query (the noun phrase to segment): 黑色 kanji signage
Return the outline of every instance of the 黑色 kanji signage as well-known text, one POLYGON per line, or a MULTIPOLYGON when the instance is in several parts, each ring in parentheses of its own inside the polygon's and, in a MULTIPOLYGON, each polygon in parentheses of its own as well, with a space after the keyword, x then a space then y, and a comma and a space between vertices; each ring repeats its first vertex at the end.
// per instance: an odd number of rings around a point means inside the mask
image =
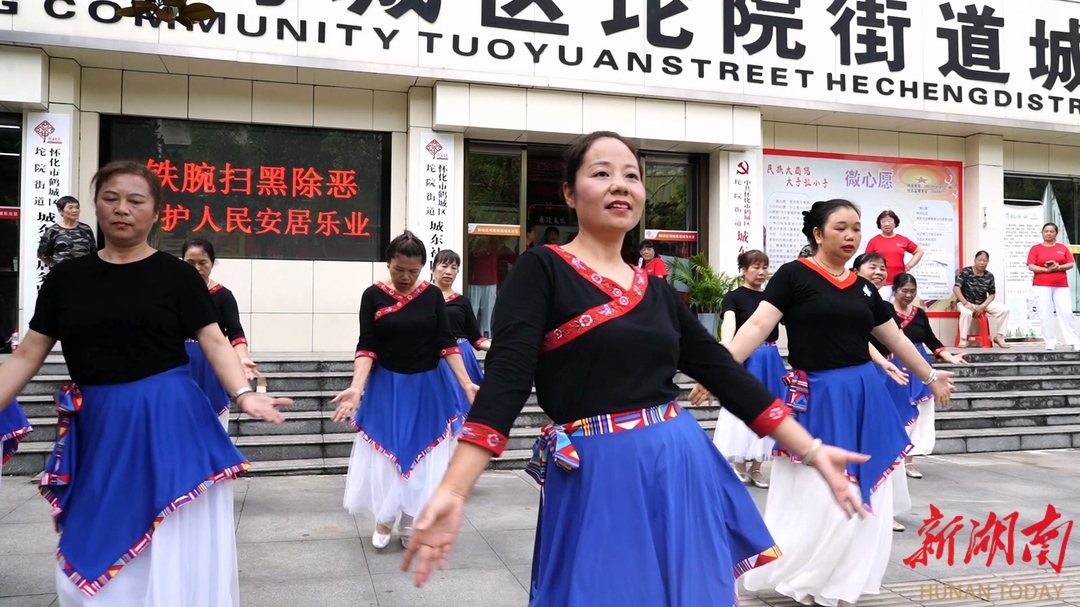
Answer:
POLYGON ((178 249, 180 241, 193 237, 210 239, 220 257, 379 261, 386 237, 388 206, 389 137, 381 133, 149 119, 125 117, 103 118, 107 159, 133 159, 144 163, 161 178, 164 200, 154 238, 164 250, 178 249))
POLYGON ((797 97, 801 107, 912 115, 925 112, 982 120, 1080 125, 1080 18, 1073 3, 1056 0, 1003 1, 933 0, 718 0, 710 2, 683 0, 483 0, 453 3, 434 0, 334 1, 330 0, 242 0, 218 5, 218 14, 190 29, 149 18, 123 19, 113 14, 124 2, 103 0, 85 3, 0 1, 0 40, 22 42, 62 37, 64 44, 92 43, 94 48, 153 53, 162 44, 199 58, 205 49, 260 53, 299 65, 306 59, 364 61, 365 70, 438 79, 448 70, 478 82, 539 86, 570 82, 587 90, 782 106, 797 97))

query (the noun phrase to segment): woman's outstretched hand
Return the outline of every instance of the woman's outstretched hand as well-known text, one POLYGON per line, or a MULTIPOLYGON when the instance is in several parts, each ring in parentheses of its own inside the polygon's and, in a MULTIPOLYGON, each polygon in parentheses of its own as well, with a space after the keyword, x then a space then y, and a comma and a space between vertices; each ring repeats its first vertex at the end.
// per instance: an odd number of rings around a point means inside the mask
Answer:
POLYGON ((458 535, 464 518, 465 498, 444 488, 439 488, 416 522, 413 534, 403 559, 402 570, 408 572, 414 558, 418 556, 415 578, 415 587, 422 587, 427 581, 433 571, 444 568, 447 564, 450 551, 458 535))
POLYGON ((835 499, 847 516, 851 519, 856 513, 861 517, 865 516, 863 506, 856 492, 852 491, 852 483, 848 480, 846 469, 848 464, 859 464, 864 463, 871 459, 869 455, 850 452, 834 446, 823 444, 818 448, 809 465, 815 468, 827 482, 835 499))

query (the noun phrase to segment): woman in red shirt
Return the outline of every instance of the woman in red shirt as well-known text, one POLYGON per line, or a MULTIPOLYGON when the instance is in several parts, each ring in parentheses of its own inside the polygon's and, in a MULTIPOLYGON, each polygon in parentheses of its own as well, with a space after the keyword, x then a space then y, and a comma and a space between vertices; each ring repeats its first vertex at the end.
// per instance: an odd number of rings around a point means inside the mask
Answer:
POLYGON ((666 263, 656 255, 654 244, 650 241, 646 240, 641 243, 639 250, 641 256, 638 262, 638 267, 643 268, 647 275, 652 275, 666 277, 668 273, 666 263))
POLYGON ((884 257, 887 270, 886 284, 879 289, 880 296, 887 301, 892 301, 892 283, 895 277, 901 273, 908 272, 918 264, 924 254, 924 250, 918 245, 904 236, 894 233, 900 222, 898 217, 892 210, 886 210, 878 215, 876 222, 881 234, 870 239, 865 250, 866 253, 878 253, 884 257), (910 261, 905 264, 905 253, 912 253, 910 261))
POLYGON ((1054 316, 1056 311, 1063 328, 1065 342, 1075 350, 1080 350, 1080 336, 1074 316, 1067 272, 1075 266, 1072 254, 1066 246, 1056 242, 1058 227, 1053 223, 1046 223, 1042 230, 1043 242, 1032 247, 1029 252, 1027 260, 1028 267, 1034 274, 1033 283, 1037 298, 1041 329, 1046 349, 1054 350, 1057 340, 1054 316))

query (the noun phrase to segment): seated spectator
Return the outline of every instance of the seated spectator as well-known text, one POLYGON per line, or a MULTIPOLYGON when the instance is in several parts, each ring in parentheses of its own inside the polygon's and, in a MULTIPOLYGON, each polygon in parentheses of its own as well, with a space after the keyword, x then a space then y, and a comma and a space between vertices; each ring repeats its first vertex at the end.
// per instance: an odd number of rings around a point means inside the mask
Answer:
POLYGON ((980 251, 976 254, 973 266, 964 267, 956 277, 954 285, 954 293, 958 300, 960 347, 966 347, 972 319, 980 317, 985 314, 989 316, 988 324, 994 343, 1003 348, 1010 348, 1005 339, 1010 310, 1005 304, 995 301, 996 293, 995 279, 992 273, 986 270, 989 259, 987 251, 980 251))

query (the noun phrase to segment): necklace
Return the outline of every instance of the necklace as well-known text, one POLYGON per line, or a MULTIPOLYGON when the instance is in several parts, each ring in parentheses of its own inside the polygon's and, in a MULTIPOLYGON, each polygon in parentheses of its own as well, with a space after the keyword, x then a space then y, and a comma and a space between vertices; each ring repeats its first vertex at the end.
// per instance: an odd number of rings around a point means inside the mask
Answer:
POLYGON ((816 256, 812 256, 810 259, 818 266, 835 278, 839 278, 845 274, 848 269, 844 268, 838 273, 835 273, 816 259, 816 256))

